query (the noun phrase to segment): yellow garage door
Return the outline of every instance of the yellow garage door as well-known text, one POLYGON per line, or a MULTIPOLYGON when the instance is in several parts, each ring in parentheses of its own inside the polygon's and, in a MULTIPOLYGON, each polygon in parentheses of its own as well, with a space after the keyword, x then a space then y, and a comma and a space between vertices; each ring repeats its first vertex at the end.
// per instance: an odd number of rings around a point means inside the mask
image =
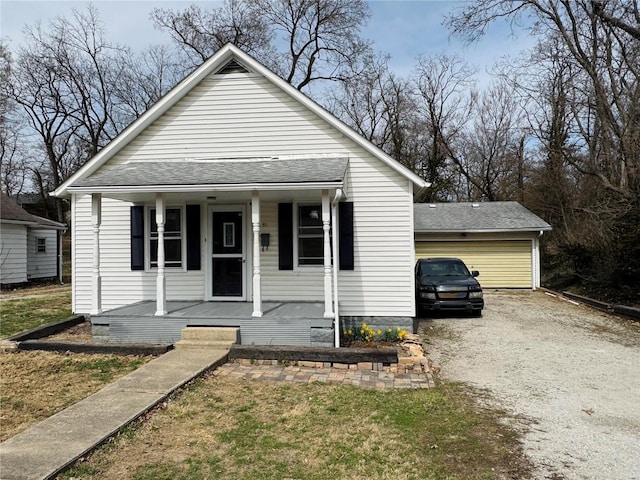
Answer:
POLYGON ((532 288, 532 252, 531 241, 490 241, 416 241, 416 258, 443 257, 456 257, 462 259, 470 270, 477 270, 481 273, 478 279, 483 287, 494 288, 532 288))

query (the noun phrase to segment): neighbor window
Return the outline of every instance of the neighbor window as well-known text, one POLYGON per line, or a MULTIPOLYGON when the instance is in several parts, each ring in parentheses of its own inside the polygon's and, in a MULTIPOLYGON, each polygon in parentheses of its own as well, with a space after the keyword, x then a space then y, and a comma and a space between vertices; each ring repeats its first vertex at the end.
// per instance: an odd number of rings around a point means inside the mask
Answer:
MULTIPOLYGON (((182 254, 183 252, 183 244, 182 237, 183 233, 182 222, 182 208, 167 208, 165 211, 165 229, 164 233, 165 263, 165 267, 183 267, 183 261, 182 254)), ((158 233, 156 219, 156 209, 152 207, 149 211, 150 222, 149 243, 149 250, 150 266, 157 269, 157 257, 158 233)))
POLYGON ((46 238, 36 238, 36 252, 39 253, 46 253, 46 238))
POLYGON ((322 219, 322 210, 320 205, 298 205, 298 211, 297 228, 298 266, 304 266, 323 265, 324 261, 324 255, 322 219))

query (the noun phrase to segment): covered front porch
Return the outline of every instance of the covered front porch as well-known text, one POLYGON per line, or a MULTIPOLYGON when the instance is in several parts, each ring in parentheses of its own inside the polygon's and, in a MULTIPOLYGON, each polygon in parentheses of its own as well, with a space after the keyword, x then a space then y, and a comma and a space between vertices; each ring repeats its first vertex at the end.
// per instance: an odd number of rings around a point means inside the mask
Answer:
POLYGON ((91 316, 93 334, 96 339, 111 342, 169 344, 179 341, 182 329, 188 327, 238 327, 240 331, 240 343, 244 345, 289 345, 334 347, 335 332, 333 325, 333 318, 324 317, 324 304, 320 302, 262 302, 262 317, 253 316, 253 303, 239 302, 171 301, 166 302, 166 314, 159 318, 156 314, 156 301, 142 301, 133 304, 107 311, 91 316))
POLYGON ((348 159, 340 156, 322 158, 258 159, 189 162, 133 162, 94 175, 70 188, 74 194, 91 196, 92 257, 90 313, 95 334, 111 341, 134 343, 174 343, 185 326, 240 326, 242 344, 307 345, 339 346, 338 330, 332 326, 339 319, 337 268, 352 269, 353 251, 339 246, 339 237, 353 241, 352 228, 338 227, 339 210, 341 219, 352 219, 344 190, 348 159), (121 303, 120 295, 127 296, 126 286, 140 296, 121 303), (128 225, 123 214, 128 209, 130 213, 128 225))

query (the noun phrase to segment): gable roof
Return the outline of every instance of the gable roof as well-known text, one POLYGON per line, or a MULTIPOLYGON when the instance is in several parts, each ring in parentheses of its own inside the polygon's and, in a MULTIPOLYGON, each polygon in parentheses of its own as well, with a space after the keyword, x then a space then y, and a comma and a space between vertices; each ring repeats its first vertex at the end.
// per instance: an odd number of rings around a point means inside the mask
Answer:
POLYGON ((8 223, 21 224, 32 227, 52 228, 62 230, 66 229, 66 225, 41 217, 33 215, 29 213, 21 207, 12 199, 4 193, 0 191, 0 218, 3 222, 8 223))
POLYGON ((212 73, 227 70, 231 64, 232 69, 243 68, 261 75, 282 91, 303 105, 378 159, 408 179, 418 188, 428 187, 429 183, 409 170, 356 132, 328 111, 292 86, 259 62, 232 44, 226 44, 212 56, 177 85, 148 110, 130 125, 52 193, 55 197, 69 195, 69 187, 86 178, 96 171, 157 119, 171 108, 206 77, 212 73))
POLYGON ((517 231, 547 231, 553 228, 542 219, 517 202, 482 202, 480 203, 456 203, 414 204, 414 232, 419 233, 483 233, 517 231))

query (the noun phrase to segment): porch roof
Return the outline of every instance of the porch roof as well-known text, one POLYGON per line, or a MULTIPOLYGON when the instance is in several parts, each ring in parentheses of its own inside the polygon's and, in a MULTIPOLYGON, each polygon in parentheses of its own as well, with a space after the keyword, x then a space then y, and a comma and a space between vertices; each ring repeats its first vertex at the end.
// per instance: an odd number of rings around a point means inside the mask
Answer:
POLYGON ((210 190, 216 187, 221 189, 238 190, 285 188, 333 188, 342 186, 347 172, 348 158, 342 157, 314 157, 312 158, 278 159, 186 160, 182 161, 135 161, 100 171, 68 188, 72 191, 86 193, 116 191, 157 191, 196 190, 200 188, 210 190))

